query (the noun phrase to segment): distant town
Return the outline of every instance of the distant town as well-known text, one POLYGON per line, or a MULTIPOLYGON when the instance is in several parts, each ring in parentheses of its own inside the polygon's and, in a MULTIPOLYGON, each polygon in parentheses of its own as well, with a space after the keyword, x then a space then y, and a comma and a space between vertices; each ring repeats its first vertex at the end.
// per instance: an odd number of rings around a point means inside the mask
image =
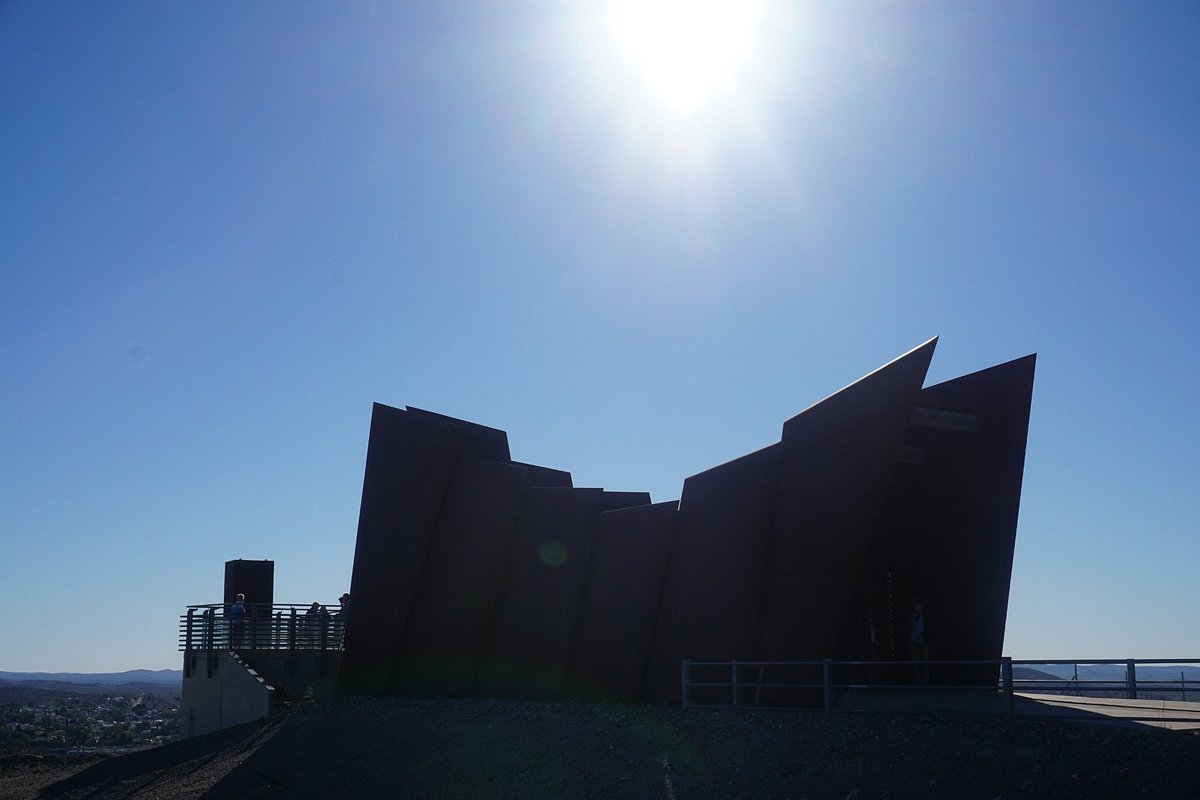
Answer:
POLYGON ((0 677, 0 757, 48 755, 76 756, 98 753, 120 754, 163 744, 180 738, 182 729, 180 714, 180 683, 166 680, 155 682, 77 682, 41 679, 13 680, 0 677))

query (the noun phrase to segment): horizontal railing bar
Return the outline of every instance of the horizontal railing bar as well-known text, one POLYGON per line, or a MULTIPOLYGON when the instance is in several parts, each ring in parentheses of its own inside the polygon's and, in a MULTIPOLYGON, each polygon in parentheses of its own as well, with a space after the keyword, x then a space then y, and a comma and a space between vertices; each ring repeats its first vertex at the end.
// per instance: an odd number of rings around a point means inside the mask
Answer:
POLYGON ((823 684, 817 683, 714 683, 688 682, 692 688, 721 688, 728 689, 736 687, 741 688, 820 688, 823 684))
POLYGON ((317 605, 315 609, 312 603, 298 604, 245 603, 245 613, 234 616, 232 604, 214 603, 189 606, 187 614, 181 616, 177 635, 179 650, 185 652, 221 650, 308 651, 337 651, 342 649, 349 618, 349 607, 338 604, 317 605))
MULTIPOLYGON (((689 667, 729 667, 735 664, 740 668, 747 667, 770 666, 774 667, 797 666, 810 666, 821 667, 826 662, 822 660, 808 661, 738 661, 689 661, 689 667)), ((842 661, 830 661, 833 666, 861 666, 865 665, 874 666, 905 665, 910 666, 915 662, 911 660, 874 660, 842 661)), ((921 663, 953 665, 988 665, 995 664, 998 668, 1002 660, 996 659, 986 660, 966 660, 926 661, 921 663)), ((1127 663, 1120 660, 1121 664, 1127 663)))
MULTIPOLYGON (((1070 719, 1094 719, 1098 710, 1119 699, 1123 720, 1155 722, 1200 722, 1200 704, 1194 701, 1200 693, 1200 677, 1188 677, 1184 668, 1175 679, 1163 667, 1189 667, 1200 663, 1200 659, 1170 659, 1016 660, 1005 657, 1000 659, 938 660, 838 661, 831 659, 799 661, 683 661, 683 708, 777 708, 759 704, 763 689, 772 694, 782 691, 822 692, 825 702, 818 704, 828 713, 834 709, 834 703, 853 702, 852 692, 904 691, 908 692, 971 693, 982 699, 994 694, 998 701, 995 710, 1007 717, 1028 715, 1014 707, 1014 697, 1046 692, 1056 696, 1044 700, 1056 707, 1055 717, 1070 719), (1073 665, 1075 675, 1022 678, 1014 675, 1014 666, 1073 665), (1198 706, 1197 716, 1164 716, 1164 699, 1198 706), (1110 676, 1079 678, 1079 667, 1110 665, 1125 668, 1110 676), (916 680, 899 683, 867 683, 862 680, 873 675, 885 678, 913 669, 916 680), (969 684, 936 682, 971 672, 984 680, 969 684), (694 703, 695 693, 730 698, 727 702, 694 703), (1157 674, 1139 680, 1137 666, 1159 666, 1157 674), (986 679, 988 668, 996 669, 995 678, 986 679), (839 682, 836 677, 851 677, 859 680, 839 682), (1082 714, 1071 714, 1077 709, 1091 709, 1082 714), (772 680, 764 680, 769 669, 772 680)), ((938 709, 939 713, 977 713, 978 709, 938 709)))
MULTIPOLYGON (((878 690, 889 689, 953 691, 973 691, 979 693, 988 693, 997 692, 998 686, 984 686, 952 684, 921 685, 905 684, 862 684, 830 683, 830 689, 865 689, 878 690)), ((689 681, 689 687, 694 688, 750 689, 767 688, 822 688, 824 683, 786 683, 764 682, 701 682, 689 681)))
POLYGON ((1149 664, 1180 665, 1200 664, 1200 659, 1059 659, 1055 660, 1047 659, 1040 660, 1024 659, 1012 659, 1013 666, 1036 665, 1077 665, 1081 666, 1104 665, 1124 665, 1131 662, 1137 665, 1149 664))
MULTIPOLYGON (((276 603, 268 604, 264 603, 242 602, 247 610, 268 608, 279 609, 296 609, 301 610, 311 608, 312 601, 301 603, 276 603)), ((231 607, 233 603, 217 603, 188 605, 184 609, 199 611, 210 609, 225 609, 231 607)), ((319 605, 331 610, 343 607, 337 603, 319 603, 319 605)))
POLYGON ((863 689, 867 690, 884 689, 897 689, 921 691, 940 691, 944 690, 955 691, 972 691, 978 693, 995 693, 1001 687, 989 685, 984 686, 976 685, 945 684, 854 684, 832 683, 831 689, 863 689))
MULTIPOLYGON (((1128 682, 1124 681, 1117 682, 1113 681, 1105 682, 1065 681, 1059 682, 1014 680, 1013 685, 1026 688, 1035 687, 1058 688, 1074 688, 1104 690, 1123 690, 1129 686, 1128 682)), ((1150 687, 1157 686, 1178 688, 1187 684, 1200 689, 1200 682, 1192 680, 1185 683, 1178 680, 1173 681, 1149 680, 1138 679, 1136 682, 1139 687, 1150 687)))
MULTIPOLYGON (((1117 665, 1124 666, 1131 662, 1137 665, 1200 665, 1200 659, 1113 659, 1109 660, 1074 661, 1068 660, 1013 661, 1013 666, 1036 665, 1056 665, 1060 664, 1085 666, 1104 665, 1117 665)), ((822 660, 814 661, 738 661, 689 661, 690 668, 705 667, 722 667, 727 668, 735 664, 739 667, 750 667, 769 666, 773 667, 806 666, 820 667, 826 662, 822 660)), ((830 662, 833 666, 863 666, 914 665, 914 660, 869 660, 847 661, 834 660, 830 662)), ((983 659, 979 660, 931 660, 918 662, 933 665, 1001 665, 1003 659, 983 659)))

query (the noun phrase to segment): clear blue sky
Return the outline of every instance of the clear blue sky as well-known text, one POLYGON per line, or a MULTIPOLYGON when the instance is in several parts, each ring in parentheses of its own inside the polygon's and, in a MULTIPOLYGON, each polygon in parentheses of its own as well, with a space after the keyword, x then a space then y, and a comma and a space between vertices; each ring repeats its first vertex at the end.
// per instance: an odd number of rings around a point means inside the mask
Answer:
POLYGON ((683 18, 614 22, 606 5, 573 0, 400 3, 10 2, 0 4, 0 540, 0 670, 88 671, 176 667, 175 623, 187 604, 217 600, 227 558, 275 559, 278 602, 332 602, 349 584, 371 402, 421 406, 508 430, 515 459, 572 470, 577 485, 650 490, 657 501, 678 497, 684 477, 777 440, 783 420, 935 334, 932 383, 1037 351, 1038 365, 1005 650, 1015 657, 1200 657, 1197 538, 1200 502, 1200 7, 1194 2, 769 2, 755 19, 722 19, 715 33, 683 18))

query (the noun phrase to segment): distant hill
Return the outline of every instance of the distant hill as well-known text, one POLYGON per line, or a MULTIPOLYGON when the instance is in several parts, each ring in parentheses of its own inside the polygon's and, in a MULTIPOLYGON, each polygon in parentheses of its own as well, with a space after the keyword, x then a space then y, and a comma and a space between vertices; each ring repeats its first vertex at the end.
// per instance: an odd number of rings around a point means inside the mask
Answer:
POLYGON ((35 672, 8 672, 0 671, 0 680, 58 690, 75 688, 81 685, 102 685, 107 688, 117 685, 148 685, 166 688, 179 688, 182 684, 182 671, 170 669, 154 670, 137 669, 115 673, 57 673, 35 672))
MULTIPOLYGON (((1200 665, 1153 665, 1143 664, 1136 666, 1138 680, 1172 681, 1179 682, 1182 671, 1185 681, 1200 681, 1200 665)), ((1078 676, 1080 680, 1097 681, 1125 681, 1125 666, 1121 664, 1091 664, 1081 661, 1078 666, 1078 676)), ((1018 670, 1039 671, 1060 679, 1071 679, 1075 674, 1076 666, 1071 664, 1029 664, 1014 666, 1014 677, 1018 670)))
MULTIPOLYGON (((174 687, 161 684, 138 683, 118 684, 81 684, 47 681, 41 682, 37 681, 25 682, 0 680, 0 709, 7 705, 18 704, 52 703, 70 696, 77 697, 83 695, 98 697, 121 695, 132 696, 141 696, 178 697, 181 691, 180 687, 174 687)), ((0 710, 0 720, 5 716, 0 710)))

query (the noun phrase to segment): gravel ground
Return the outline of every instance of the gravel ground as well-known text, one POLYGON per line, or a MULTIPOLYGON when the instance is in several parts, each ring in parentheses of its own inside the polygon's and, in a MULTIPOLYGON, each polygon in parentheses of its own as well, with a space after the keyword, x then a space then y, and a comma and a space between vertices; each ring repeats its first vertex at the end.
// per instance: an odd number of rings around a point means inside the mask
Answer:
POLYGON ((287 711, 274 719, 121 757, 67 766, 33 760, 0 763, 0 798, 126 798, 130 800, 206 798, 664 798, 668 800, 723 798, 1054 798, 1200 798, 1200 734, 1127 726, 986 718, 685 710, 667 707, 513 702, 338 698, 287 711))

